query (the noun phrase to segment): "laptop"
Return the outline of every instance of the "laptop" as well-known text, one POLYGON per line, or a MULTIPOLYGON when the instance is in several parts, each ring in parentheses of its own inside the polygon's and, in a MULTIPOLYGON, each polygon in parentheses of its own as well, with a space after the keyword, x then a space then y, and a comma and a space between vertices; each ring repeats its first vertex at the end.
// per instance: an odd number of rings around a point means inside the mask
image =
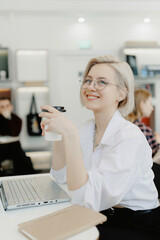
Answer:
POLYGON ((5 210, 15 209, 22 208, 30 207, 39 206, 50 204, 63 202, 70 201, 70 197, 53 179, 50 175, 44 176, 43 177, 43 173, 41 176, 34 176, 16 177, 5 180, 0 181, 0 195, 3 206, 5 210))

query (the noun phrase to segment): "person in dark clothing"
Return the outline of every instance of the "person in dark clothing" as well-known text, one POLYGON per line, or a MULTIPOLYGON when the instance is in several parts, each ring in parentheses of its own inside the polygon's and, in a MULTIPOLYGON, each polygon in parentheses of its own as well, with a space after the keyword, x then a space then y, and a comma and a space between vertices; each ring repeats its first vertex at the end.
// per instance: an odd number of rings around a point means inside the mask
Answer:
MULTIPOLYGON (((0 98, 0 165, 5 160, 12 160, 13 162, 13 175, 17 175, 30 174, 34 173, 34 170, 32 164, 31 159, 25 155, 25 153, 22 148, 18 137, 21 131, 22 125, 22 121, 16 114, 12 113, 13 109, 13 107, 9 99, 7 98, 0 98)), ((5 173, 2 174, 5 175, 5 173)))

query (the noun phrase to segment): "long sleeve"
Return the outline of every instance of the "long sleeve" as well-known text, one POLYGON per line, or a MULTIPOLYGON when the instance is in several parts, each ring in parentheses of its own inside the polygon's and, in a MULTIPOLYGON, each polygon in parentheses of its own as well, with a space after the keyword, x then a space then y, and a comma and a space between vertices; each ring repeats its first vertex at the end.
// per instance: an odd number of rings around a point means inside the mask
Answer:
POLYGON ((59 170, 53 170, 55 169, 51 168, 50 172, 52 176, 56 179, 57 182, 61 184, 66 183, 66 167, 63 168, 59 170))

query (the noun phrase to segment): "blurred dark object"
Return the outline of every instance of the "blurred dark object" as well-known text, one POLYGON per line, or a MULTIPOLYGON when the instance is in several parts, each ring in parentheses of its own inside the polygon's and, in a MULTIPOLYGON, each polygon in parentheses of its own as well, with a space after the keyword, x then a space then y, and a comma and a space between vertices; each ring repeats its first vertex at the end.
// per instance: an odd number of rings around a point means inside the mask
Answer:
POLYGON ((0 48, 0 81, 4 81, 9 79, 9 71, 8 64, 9 66, 8 57, 8 48, 0 48))
POLYGON ((30 107, 30 111, 28 115, 27 116, 27 130, 29 135, 32 136, 41 136, 42 132, 41 125, 40 127, 41 119, 38 114, 36 104, 35 97, 33 93, 30 107))
POLYGON ((126 60, 127 62, 130 66, 134 75, 137 76, 138 75, 137 64, 136 56, 132 55, 126 55, 126 60))
POLYGON ((160 198, 160 165, 154 162, 153 163, 152 170, 153 170, 155 177, 154 178, 154 182, 156 186, 158 193, 158 198, 160 198))

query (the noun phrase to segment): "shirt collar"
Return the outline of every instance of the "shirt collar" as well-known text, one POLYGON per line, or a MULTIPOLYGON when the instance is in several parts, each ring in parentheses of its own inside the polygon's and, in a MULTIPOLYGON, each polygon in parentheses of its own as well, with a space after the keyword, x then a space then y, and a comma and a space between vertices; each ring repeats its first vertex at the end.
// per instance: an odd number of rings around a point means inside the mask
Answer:
POLYGON ((123 118, 118 110, 116 110, 116 111, 112 117, 105 131, 101 141, 100 144, 108 145, 112 145, 115 140, 115 138, 113 137, 117 131, 118 132, 121 128, 123 121, 124 123, 124 118, 123 118))

